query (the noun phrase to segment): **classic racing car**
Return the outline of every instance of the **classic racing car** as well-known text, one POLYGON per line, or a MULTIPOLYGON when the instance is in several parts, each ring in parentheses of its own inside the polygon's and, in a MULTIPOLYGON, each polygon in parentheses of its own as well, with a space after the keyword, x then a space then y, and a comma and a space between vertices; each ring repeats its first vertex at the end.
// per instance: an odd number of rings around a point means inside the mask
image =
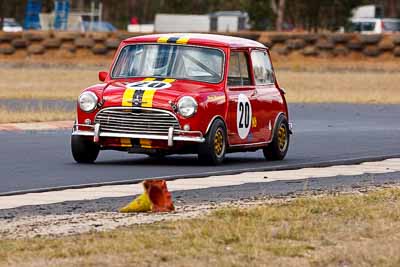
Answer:
POLYGON ((180 153, 197 153, 200 160, 209 164, 220 164, 228 152, 263 150, 266 160, 283 160, 288 150, 291 130, 287 105, 283 90, 278 85, 268 50, 265 46, 258 42, 242 38, 207 34, 160 34, 129 38, 121 43, 109 72, 98 72, 101 83, 85 89, 78 98, 76 121, 74 125, 71 140, 72 155, 78 163, 93 163, 98 156, 100 150, 115 150, 159 156, 180 153))

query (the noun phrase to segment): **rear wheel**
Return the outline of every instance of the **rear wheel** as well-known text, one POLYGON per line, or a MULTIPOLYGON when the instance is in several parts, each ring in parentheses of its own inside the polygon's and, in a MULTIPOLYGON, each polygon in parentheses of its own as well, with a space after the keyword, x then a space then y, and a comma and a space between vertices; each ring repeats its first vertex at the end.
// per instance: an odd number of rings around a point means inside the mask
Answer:
POLYGON ((205 142, 199 145, 198 157, 201 162, 211 165, 217 165, 222 163, 225 157, 227 145, 227 138, 226 129, 224 123, 220 119, 216 119, 213 123, 208 133, 205 138, 205 142))
POLYGON ((90 140, 81 136, 73 135, 71 138, 71 149, 74 160, 78 163, 92 163, 97 159, 100 149, 98 145, 90 140))
POLYGON ((276 128, 274 132, 273 138, 271 143, 265 148, 263 150, 264 155, 267 160, 283 160, 285 157, 287 153, 289 146, 290 138, 288 121, 287 120, 284 116, 280 116, 276 124, 276 128))

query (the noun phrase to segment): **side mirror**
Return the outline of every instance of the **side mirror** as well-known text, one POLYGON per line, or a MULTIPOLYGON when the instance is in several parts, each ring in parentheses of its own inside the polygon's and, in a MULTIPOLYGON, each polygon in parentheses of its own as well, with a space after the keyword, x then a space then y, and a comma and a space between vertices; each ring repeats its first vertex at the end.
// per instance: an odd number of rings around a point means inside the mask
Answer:
POLYGON ((98 75, 100 81, 104 82, 106 79, 108 75, 108 72, 104 71, 100 71, 98 75))

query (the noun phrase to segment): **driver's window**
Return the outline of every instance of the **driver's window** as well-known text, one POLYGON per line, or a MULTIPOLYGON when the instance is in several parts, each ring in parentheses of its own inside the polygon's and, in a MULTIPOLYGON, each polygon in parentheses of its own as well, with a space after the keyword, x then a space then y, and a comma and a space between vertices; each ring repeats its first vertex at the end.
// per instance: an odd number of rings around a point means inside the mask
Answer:
POLYGON ((249 74, 249 67, 247 57, 245 53, 246 52, 231 52, 230 57, 229 69, 228 76, 228 86, 236 86, 251 85, 251 82, 249 74))

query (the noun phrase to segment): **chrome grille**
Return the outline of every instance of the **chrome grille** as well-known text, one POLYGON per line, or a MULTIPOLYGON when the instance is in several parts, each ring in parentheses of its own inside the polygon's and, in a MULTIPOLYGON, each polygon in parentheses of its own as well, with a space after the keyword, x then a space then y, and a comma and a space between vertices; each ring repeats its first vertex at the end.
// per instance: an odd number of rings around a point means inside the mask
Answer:
POLYGON ((130 109, 122 108, 108 108, 100 111, 96 116, 95 123, 100 123, 100 131, 118 133, 141 134, 149 134, 168 135, 168 128, 173 127, 175 131, 181 129, 177 120, 171 113, 164 111, 153 109, 134 108, 130 109))

